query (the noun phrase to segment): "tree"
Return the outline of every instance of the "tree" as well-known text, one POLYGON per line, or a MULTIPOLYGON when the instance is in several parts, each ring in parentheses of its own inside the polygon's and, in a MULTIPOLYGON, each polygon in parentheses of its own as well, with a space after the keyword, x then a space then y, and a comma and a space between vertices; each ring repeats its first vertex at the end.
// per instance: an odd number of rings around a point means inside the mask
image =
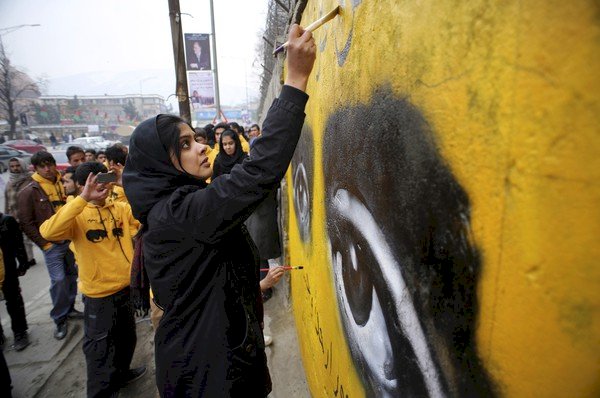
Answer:
POLYGON ((19 114, 28 112, 32 102, 40 96, 40 90, 38 84, 33 81, 26 73, 12 66, 8 57, 5 52, 2 42, 0 40, 0 118, 5 118, 10 127, 9 134, 11 139, 15 139, 17 122, 19 119, 19 114))
POLYGON ((138 111, 132 101, 128 101, 128 103, 122 106, 123 110, 128 118, 132 121, 138 119, 139 117, 138 111))

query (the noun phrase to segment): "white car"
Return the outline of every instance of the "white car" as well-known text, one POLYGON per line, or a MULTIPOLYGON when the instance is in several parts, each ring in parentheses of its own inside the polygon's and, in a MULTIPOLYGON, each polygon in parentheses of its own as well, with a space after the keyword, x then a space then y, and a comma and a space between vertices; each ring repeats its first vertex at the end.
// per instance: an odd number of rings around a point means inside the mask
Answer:
POLYGON ((90 149, 103 150, 112 145, 114 142, 106 140, 102 137, 98 136, 93 137, 83 137, 77 138, 69 143, 71 145, 80 146, 86 149, 90 149))

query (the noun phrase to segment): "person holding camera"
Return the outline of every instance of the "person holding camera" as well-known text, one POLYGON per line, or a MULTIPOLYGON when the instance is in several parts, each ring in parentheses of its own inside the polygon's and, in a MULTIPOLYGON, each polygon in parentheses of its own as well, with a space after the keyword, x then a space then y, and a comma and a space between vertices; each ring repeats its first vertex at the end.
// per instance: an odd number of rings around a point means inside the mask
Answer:
POLYGON ((130 206, 126 203, 106 200, 110 190, 110 181, 115 181, 115 174, 109 173, 104 165, 97 162, 87 162, 78 166, 74 175, 78 196, 71 200, 40 226, 40 234, 49 241, 70 240, 74 246, 79 266, 79 288, 83 295, 84 311, 84 335, 83 346, 87 367, 87 393, 89 397, 110 396, 126 384, 141 377, 146 371, 145 367, 129 369, 137 341, 135 320, 130 299, 130 283, 131 263, 134 254, 132 238, 138 231, 139 223, 132 215, 130 206))

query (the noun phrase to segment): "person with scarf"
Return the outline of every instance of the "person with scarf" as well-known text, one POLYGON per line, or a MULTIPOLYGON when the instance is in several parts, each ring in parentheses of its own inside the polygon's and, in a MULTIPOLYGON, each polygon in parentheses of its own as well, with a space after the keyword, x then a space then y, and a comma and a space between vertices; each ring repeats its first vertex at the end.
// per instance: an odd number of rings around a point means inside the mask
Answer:
POLYGON ((315 60, 316 47, 311 33, 295 25, 290 28, 286 80, 278 99, 274 100, 264 122, 262 138, 257 141, 248 158, 232 167, 230 174, 223 174, 208 185, 204 182, 213 174, 206 153, 206 146, 196 142, 192 126, 177 116, 162 114, 138 124, 131 137, 129 155, 123 174, 123 185, 134 215, 143 224, 143 264, 153 290, 155 303, 165 311, 155 334, 156 383, 161 397, 206 396, 252 397, 267 396, 271 390, 271 381, 267 367, 263 335, 259 321, 262 309, 258 273, 258 257, 255 246, 242 224, 261 201, 280 183, 289 165, 301 132, 308 95, 304 92, 315 60))
POLYGON ((232 130, 226 130, 220 135, 219 146, 219 151, 214 163, 212 180, 224 174, 229 174, 234 166, 237 164, 241 164, 246 157, 247 159, 247 154, 243 152, 241 143, 238 134, 232 130))
POLYGON ((18 216, 23 232, 42 250, 50 279, 50 293, 52 304, 50 315, 56 325, 54 336, 59 341, 66 337, 68 331, 67 318, 83 319, 83 313, 75 309, 74 305, 77 293, 77 270, 73 254, 69 249, 69 241, 60 240, 56 241, 49 241, 41 235, 39 229, 40 225, 58 211, 66 202, 66 195, 61 180, 61 176, 56 167, 56 162, 53 156, 45 151, 39 151, 30 158, 36 172, 32 176, 32 181, 25 185, 18 194, 18 216))
MULTIPOLYGON (((5 208, 4 213, 13 216, 18 220, 18 201, 17 194, 27 183, 31 182, 31 177, 32 173, 28 171, 22 160, 18 158, 14 157, 9 160, 9 179, 5 189, 5 208)), ((36 263, 33 253, 33 242, 23 233, 23 241, 30 267, 36 264, 36 263)))

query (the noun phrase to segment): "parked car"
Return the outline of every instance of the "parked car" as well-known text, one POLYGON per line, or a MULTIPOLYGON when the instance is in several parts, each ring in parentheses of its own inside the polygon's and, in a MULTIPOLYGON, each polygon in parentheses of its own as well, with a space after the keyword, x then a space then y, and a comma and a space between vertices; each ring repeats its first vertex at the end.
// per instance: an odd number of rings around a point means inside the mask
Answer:
POLYGON ((69 144, 78 146, 82 146, 86 149, 104 150, 113 144, 113 142, 105 140, 103 137, 97 136, 92 137, 83 137, 77 138, 70 142, 69 144))
POLYGON ((3 173, 9 169, 9 160, 15 157, 23 160, 27 168, 30 163, 31 154, 27 152, 15 149, 4 145, 0 145, 0 173, 3 173))
POLYGON ((33 154, 41 150, 48 150, 45 146, 34 141, 28 140, 9 140, 4 143, 4 145, 33 154))

